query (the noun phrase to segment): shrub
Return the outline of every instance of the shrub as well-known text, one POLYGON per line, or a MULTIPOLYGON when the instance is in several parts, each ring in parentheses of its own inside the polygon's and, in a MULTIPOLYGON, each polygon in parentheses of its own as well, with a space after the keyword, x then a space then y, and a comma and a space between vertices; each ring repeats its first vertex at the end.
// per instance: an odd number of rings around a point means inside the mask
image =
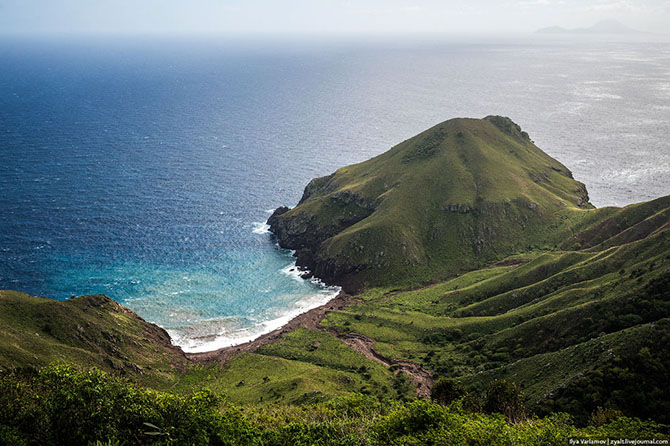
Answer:
POLYGON ((117 439, 122 440, 124 444, 183 443, 232 445, 241 444, 251 444, 254 432, 237 408, 223 407, 222 400, 207 389, 191 395, 183 396, 142 389, 98 370, 79 372, 67 364, 44 368, 37 373, 22 371, 5 374, 0 380, 0 426, 10 435, 17 435, 29 444, 50 445, 88 445, 97 441, 110 442, 117 439))
MULTIPOLYGON (((189 395, 175 395, 141 388, 98 371, 80 372, 68 366, 52 366, 39 371, 17 371, 0 375, 0 445, 94 445, 98 446, 161 445, 365 446, 410 445, 565 445, 571 437, 665 438, 669 427, 633 418, 617 417, 615 413, 602 412, 602 424, 582 429, 575 428, 570 417, 564 414, 554 414, 542 419, 535 418, 521 421, 513 416, 519 410, 515 404, 521 392, 515 384, 504 381, 492 382, 486 396, 487 407, 502 413, 490 415, 465 412, 458 401, 447 407, 421 400, 381 402, 374 397, 358 395, 302 406, 274 406, 238 409, 207 390, 189 395)), ((458 383, 438 380, 445 389, 459 389, 458 383)))
POLYGON ((415 389, 413 384, 409 376, 404 373, 400 372, 395 374, 393 381, 392 386, 400 400, 405 401, 415 398, 415 389))
POLYGON ((466 392, 464 387, 460 383, 453 379, 439 378, 434 383, 431 393, 432 401, 441 405, 446 406, 455 400, 464 396, 466 392))
POLYGON ((623 416, 623 414, 620 410, 608 408, 609 409, 603 409, 602 407, 598 407, 591 415, 590 419, 590 423, 592 426, 599 427, 606 424, 611 421, 619 417, 623 416))
POLYGON ((499 413, 504 414, 508 421, 515 423, 525 419, 525 409, 523 392, 519 386, 515 383, 500 379, 491 382, 487 388, 486 397, 483 408, 486 413, 499 413))

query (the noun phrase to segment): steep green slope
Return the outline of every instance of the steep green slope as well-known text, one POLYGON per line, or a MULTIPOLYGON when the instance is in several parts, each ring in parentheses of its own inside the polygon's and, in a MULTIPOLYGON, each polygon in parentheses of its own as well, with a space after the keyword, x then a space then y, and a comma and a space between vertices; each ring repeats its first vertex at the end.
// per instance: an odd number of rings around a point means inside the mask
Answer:
POLYGON ((640 203, 621 208, 612 207, 599 209, 594 212, 587 213, 587 217, 583 219, 576 233, 562 244, 563 249, 583 249, 588 248, 593 251, 621 245, 639 240, 670 227, 670 195, 647 202, 640 203))
POLYGON ((229 397, 230 401, 240 404, 259 406, 282 404, 302 404, 326 400, 336 397, 358 394, 371 395, 380 399, 406 399, 416 394, 411 386, 399 386, 398 378, 389 370, 380 364, 351 349, 338 338, 323 332, 301 328, 285 335, 279 341, 263 347, 255 353, 241 353, 233 357, 222 367, 215 363, 193 367, 172 390, 186 392, 206 386, 229 397))
MULTIPOLYGON (((421 371, 423 390, 432 382, 426 371, 463 382, 477 395, 486 395, 486 386, 500 378, 518 382, 524 389, 528 408, 540 413, 569 411, 581 425, 600 407, 669 424, 670 340, 670 196, 626 207, 595 209, 588 204, 585 188, 562 165, 539 150, 517 126, 506 118, 490 117, 482 120, 458 119, 445 122, 371 160, 312 181, 295 209, 279 208, 269 221, 282 246, 297 249, 298 262, 323 278, 359 292, 343 310, 330 312, 319 325, 298 329, 255 351, 237 353, 225 363, 195 361, 171 345, 166 333, 103 296, 90 296, 59 302, 0 290, 0 370, 62 361, 77 364, 80 369, 95 366, 153 388, 185 393, 205 387, 224 393, 235 403, 267 408, 281 404, 306 404, 354 394, 365 394, 380 400, 403 400, 415 395, 408 379, 401 372, 421 371)), ((278 417, 286 419, 288 409, 278 409, 278 417)))
POLYGON ((0 290, 0 369, 9 369, 19 367, 38 367, 54 362, 74 363, 83 368, 96 367, 130 377, 145 384, 158 385, 172 380, 177 370, 184 369, 188 361, 181 349, 172 346, 169 335, 160 327, 148 323, 131 311, 102 295, 90 295, 63 301, 34 297, 18 292, 0 290))
POLYGON ((670 369, 662 365, 668 356, 667 340, 670 324, 670 196, 621 208, 594 209, 588 202, 585 187, 572 179, 570 172, 531 143, 527 135, 507 118, 489 117, 482 120, 454 119, 439 125, 366 162, 343 168, 329 176, 312 180, 295 209, 279 208, 268 221, 282 246, 295 249, 299 264, 314 270, 317 275, 351 290, 363 290, 363 302, 329 315, 322 324, 342 334, 359 334, 373 340, 375 352, 388 358, 413 361, 439 375, 463 380, 477 390, 498 377, 515 380, 524 386, 530 406, 539 410, 567 410, 584 422, 599 405, 616 407, 631 415, 652 417, 668 423, 670 393, 663 383, 670 380, 670 369), (632 382, 646 383, 648 389, 634 392, 632 382), (442 283, 422 288, 417 285, 448 279, 442 283), (578 398, 587 386, 589 397, 578 398))
POLYGON ((508 118, 489 117, 482 119, 452 119, 436 126, 394 147, 387 152, 363 163, 342 168, 330 176, 314 179, 306 188, 300 203, 294 209, 279 208, 268 221, 281 246, 296 250, 298 264, 313 270, 319 278, 342 285, 349 291, 378 285, 413 286, 442 279, 480 267, 513 253, 554 246, 581 220, 582 210, 591 208, 584 185, 574 180, 569 170, 536 147, 524 132, 508 118))
POLYGON ((573 439, 632 438, 667 439, 668 427, 623 417, 611 417, 592 427, 576 428, 566 416, 560 414, 540 419, 534 418, 511 424, 502 416, 466 412, 457 405, 446 407, 424 401, 386 404, 369 397, 357 396, 298 407, 242 408, 234 406, 207 390, 183 396, 143 389, 98 371, 79 372, 69 366, 56 366, 34 372, 0 375, 0 444, 15 446, 157 445, 298 446, 388 446, 392 445, 507 446, 563 446, 573 439))

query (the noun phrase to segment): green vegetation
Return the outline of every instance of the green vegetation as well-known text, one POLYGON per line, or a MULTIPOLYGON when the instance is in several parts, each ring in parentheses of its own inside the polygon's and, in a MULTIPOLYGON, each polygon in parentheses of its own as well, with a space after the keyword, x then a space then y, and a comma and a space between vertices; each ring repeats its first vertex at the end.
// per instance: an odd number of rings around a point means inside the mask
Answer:
POLYGON ((410 396, 415 391, 410 388, 408 392, 394 387, 394 381, 392 373, 384 366, 378 362, 366 358, 353 350, 331 335, 321 331, 299 329, 287 335, 279 342, 262 347, 258 352, 264 355, 275 356, 316 365, 341 372, 342 377, 338 380, 333 380, 341 390, 353 391, 364 394, 374 395, 380 398, 387 398, 402 399, 410 396))
POLYGON ((209 391, 203 391, 187 396, 178 396, 140 388, 96 370, 81 373, 68 366, 43 367, 39 372, 12 372, 0 377, 0 444, 68 445, 88 445, 99 441, 110 444, 241 444, 254 438, 254 432, 237 409, 230 407, 220 408, 220 399, 209 391))
POLYGON ((534 259, 520 266, 495 267, 486 273, 479 271, 430 287, 407 292, 367 293, 368 299, 328 316, 322 324, 343 333, 356 332, 376 340, 375 349, 387 357, 413 361, 443 377, 456 378, 472 389, 482 391, 491 380, 503 378, 523 384, 530 410, 545 413, 556 410, 572 413, 579 423, 585 423, 598 406, 621 410, 624 414, 651 418, 667 423, 667 402, 670 398, 670 389, 662 384, 670 379, 670 372, 663 361, 667 361, 670 329, 670 231, 664 230, 647 238, 599 252, 564 252, 536 253, 534 259), (472 283, 470 275, 481 276, 484 280, 472 283))
MULTIPOLYGON (((44 367, 38 372, 23 370, 0 375, 0 444, 23 445, 149 445, 209 444, 214 445, 422 445, 566 445, 569 438, 665 438, 668 427, 601 411, 597 415, 598 426, 575 428, 566 414, 556 414, 548 417, 526 419, 510 424, 502 413, 486 414, 465 410, 462 398, 445 407, 424 401, 383 404, 373 397, 355 396, 310 405, 261 408, 239 408, 208 390, 182 396, 144 389, 96 370, 83 373, 67 366, 44 367)), ((507 392, 517 392, 512 384, 501 382, 491 385, 487 402, 495 410, 508 404, 507 392)))
POLYGON ((179 371, 184 369, 187 359, 181 350, 171 345, 169 335, 162 329, 146 322, 131 311, 102 295, 91 295, 63 301, 34 297, 18 292, 0 290, 0 370, 18 367, 40 367, 55 361, 74 363, 83 369, 93 367, 131 377, 139 383, 156 387, 168 385, 179 371))
POLYGON ((54 362, 75 364, 80 371, 95 367, 121 377, 127 377, 137 384, 161 390, 184 394, 207 386, 215 391, 226 393, 231 401, 241 404, 281 404, 314 402, 334 397, 359 393, 403 397, 393 388, 396 378, 387 368, 350 349, 335 337, 319 331, 299 330, 288 335, 281 341, 262 349, 260 354, 238 354, 223 367, 215 363, 204 364, 190 359, 178 348, 171 345, 169 337, 165 331, 145 321, 105 296, 92 295, 60 301, 35 297, 11 291, 0 291, 0 370, 29 367, 38 368, 54 362))
POLYGON ((289 360, 276 356, 263 354, 241 353, 230 360, 223 368, 214 364, 203 367, 194 365, 175 387, 170 390, 182 393, 191 391, 205 385, 216 391, 225 392, 231 401, 240 404, 268 405, 273 404, 301 404, 320 401, 334 397, 359 393, 382 395, 384 391, 390 391, 393 384, 393 375, 377 363, 371 364, 362 356, 350 350, 353 355, 357 355, 359 360, 357 369, 345 369, 345 364, 334 361, 333 366, 320 366, 304 360, 289 360))

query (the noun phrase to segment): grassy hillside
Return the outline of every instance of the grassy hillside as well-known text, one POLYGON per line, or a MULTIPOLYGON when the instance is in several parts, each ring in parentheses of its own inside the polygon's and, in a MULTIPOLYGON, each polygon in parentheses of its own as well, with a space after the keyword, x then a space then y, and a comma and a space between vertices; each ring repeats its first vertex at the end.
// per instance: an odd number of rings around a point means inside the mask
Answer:
POLYGON ((76 363, 83 368, 95 367, 129 377, 148 385, 159 386, 170 381, 179 370, 184 370, 188 361, 181 350, 172 346, 169 336, 163 329, 147 322, 107 297, 100 295, 90 295, 63 301, 34 297, 22 293, 1 290, 0 295, 0 369, 9 369, 19 367, 39 367, 54 362, 76 363))
POLYGON ((510 424, 502 416, 468 412, 456 404, 446 407, 424 401, 391 404, 382 404, 373 398, 357 396, 298 407, 283 407, 244 409, 228 403, 217 394, 206 390, 183 396, 143 389, 98 371, 82 373, 66 366, 44 368, 37 373, 16 373, 0 376, 0 444, 16 446, 29 445, 187 445, 294 446, 331 445, 350 446, 425 445, 566 445, 570 438, 596 439, 605 438, 627 438, 664 439, 667 433, 666 428, 652 423, 621 417, 605 417, 600 425, 576 429, 565 415, 557 415, 510 424))
POLYGON ((605 235, 592 232, 601 224, 589 225, 572 240, 588 238, 598 249, 587 245, 580 251, 538 251, 509 259, 509 265, 474 271, 443 283, 412 291, 398 292, 371 290, 363 295, 368 301, 331 315, 322 323, 343 333, 354 332, 376 339, 375 349, 386 356, 414 361, 442 376, 457 378, 475 389, 480 389, 494 379, 503 378, 521 383, 531 408, 545 410, 560 409, 575 414, 584 422, 596 407, 609 405, 632 415, 654 418, 667 423, 669 391, 665 384, 670 378, 670 368, 666 367, 670 334, 670 229, 664 223, 644 237, 628 243, 621 243, 623 233, 666 210, 657 210, 670 202, 665 198, 651 203, 615 211, 605 210, 605 214, 621 216, 645 207, 647 216, 640 215, 617 233, 605 235), (636 382, 647 384, 646 388, 630 391, 636 382), (587 398, 582 394, 587 386, 592 394, 587 398), (626 372, 620 373, 625 364, 626 372))
POLYGON ((442 279, 481 267, 516 252, 552 247, 564 238, 583 217, 583 211, 591 208, 584 185, 573 179, 569 170, 536 147, 525 132, 507 118, 489 117, 483 119, 454 119, 440 124, 394 147, 385 153, 362 163, 342 168, 330 176, 314 179, 306 188, 300 203, 293 209, 279 208, 268 221, 281 246, 296 250, 298 263, 313 270, 318 277, 337 283, 352 291, 373 286, 390 285, 406 288, 442 279))
POLYGON ((371 395, 378 399, 393 400, 407 399, 415 395, 414 389, 394 375, 389 369, 351 349, 339 339, 321 331, 299 329, 284 336, 280 341, 264 347, 254 353, 240 353, 221 366, 215 362, 203 365, 193 364, 189 370, 171 390, 182 394, 205 386, 217 392, 225 393, 232 402, 246 405, 261 406, 312 403, 338 397, 357 394, 371 395))
POLYGON ((668 339, 670 311, 670 196, 622 208, 595 209, 589 205, 584 185, 573 180, 570 171, 537 148, 520 128, 507 118, 489 117, 482 120, 456 119, 444 122, 366 162, 343 168, 327 177, 312 180, 295 209, 279 208, 269 221, 281 245, 297 250, 298 262, 329 279, 359 292, 360 303, 330 315, 321 324, 343 335, 358 334, 372 340, 375 353, 394 360, 413 361, 440 376, 458 379, 477 391, 498 377, 517 381, 524 387, 528 405, 540 411, 567 410, 584 422, 598 406, 611 406, 630 414, 667 421, 669 391, 663 382, 670 380, 670 371, 663 365, 669 347, 658 339, 668 339), (632 391, 634 381, 649 386, 641 391, 632 391))
POLYGON ((234 403, 257 405, 307 403, 335 397, 362 393, 384 398, 407 398, 413 393, 411 388, 399 386, 398 380, 390 370, 347 347, 342 341, 322 332, 302 329, 290 334, 283 340, 265 348, 257 354, 239 354, 224 365, 193 360, 172 344, 168 335, 163 329, 147 322, 107 297, 99 295, 84 296, 63 301, 35 297, 12 291, 0 291, 0 371, 24 368, 40 368, 53 363, 71 363, 81 370, 96 368, 145 386, 181 394, 207 387, 215 391, 226 393, 234 403))

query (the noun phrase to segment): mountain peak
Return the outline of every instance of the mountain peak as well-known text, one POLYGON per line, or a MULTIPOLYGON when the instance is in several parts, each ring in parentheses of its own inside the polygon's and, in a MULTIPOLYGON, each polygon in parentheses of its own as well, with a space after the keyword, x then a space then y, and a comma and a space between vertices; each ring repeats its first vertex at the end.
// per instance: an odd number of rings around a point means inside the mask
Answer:
POLYGON ((583 209, 591 208, 585 186, 574 179, 566 167, 536 147, 525 131, 508 117, 489 116, 483 119, 457 118, 443 122, 397 145, 386 152, 362 163, 344 167, 330 175, 312 180, 308 185, 299 204, 293 209, 280 207, 268 221, 281 246, 296 251, 298 265, 309 269, 326 282, 339 284, 351 292, 368 286, 420 284, 437 280, 494 262, 513 253, 559 242, 547 235, 546 225, 562 226, 583 209))

